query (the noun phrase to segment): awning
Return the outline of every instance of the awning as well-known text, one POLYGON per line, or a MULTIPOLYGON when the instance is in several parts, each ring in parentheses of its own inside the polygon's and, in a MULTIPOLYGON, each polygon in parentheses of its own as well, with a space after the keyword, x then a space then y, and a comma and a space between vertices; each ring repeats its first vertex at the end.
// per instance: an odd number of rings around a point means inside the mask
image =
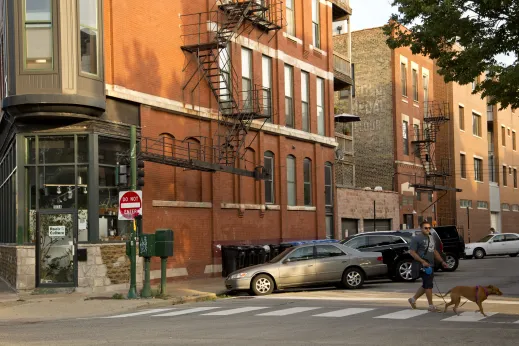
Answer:
POLYGON ((357 122, 361 120, 359 116, 344 113, 342 114, 338 114, 334 116, 334 119, 336 123, 342 123, 357 122))

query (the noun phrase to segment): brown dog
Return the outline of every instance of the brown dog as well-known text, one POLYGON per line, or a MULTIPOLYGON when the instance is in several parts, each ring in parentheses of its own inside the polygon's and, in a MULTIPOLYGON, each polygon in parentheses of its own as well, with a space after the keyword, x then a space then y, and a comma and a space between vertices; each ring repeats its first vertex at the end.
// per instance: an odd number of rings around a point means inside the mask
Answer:
POLYGON ((445 305, 444 314, 447 310, 448 306, 454 305, 453 310, 459 316, 457 309, 460 303, 462 297, 464 297, 471 301, 476 303, 480 309, 475 312, 481 312, 484 316, 488 316, 484 312, 482 305, 482 302, 487 299, 489 295, 497 295, 501 296, 502 292, 496 287, 492 285, 487 286, 457 286, 453 288, 443 295, 442 298, 446 296, 450 293, 451 301, 445 305))

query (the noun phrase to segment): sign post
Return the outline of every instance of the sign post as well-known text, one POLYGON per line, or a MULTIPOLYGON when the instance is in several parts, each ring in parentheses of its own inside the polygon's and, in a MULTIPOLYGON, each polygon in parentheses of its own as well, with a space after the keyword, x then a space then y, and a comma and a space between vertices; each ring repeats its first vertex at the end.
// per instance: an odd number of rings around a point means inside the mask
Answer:
POLYGON ((133 224, 130 239, 130 262, 131 266, 130 279, 130 286, 128 294, 128 299, 133 299, 137 298, 136 279, 136 222, 135 217, 139 212, 142 213, 142 193, 139 194, 136 190, 137 172, 137 131, 136 126, 132 125, 130 131, 130 172, 131 184, 130 191, 122 192, 122 197, 127 199, 124 206, 121 203, 121 199, 120 197, 119 218, 121 220, 121 212, 125 220, 132 220, 133 224))

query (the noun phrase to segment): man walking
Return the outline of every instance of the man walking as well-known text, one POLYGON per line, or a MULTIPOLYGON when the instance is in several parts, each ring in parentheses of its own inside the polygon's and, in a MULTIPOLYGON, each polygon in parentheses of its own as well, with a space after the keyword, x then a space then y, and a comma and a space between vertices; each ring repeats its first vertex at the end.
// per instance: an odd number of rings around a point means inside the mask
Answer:
POLYGON ((414 260, 412 264, 412 275, 414 279, 421 277, 422 279, 422 286, 419 288, 414 296, 408 300, 414 310, 416 307, 416 300, 422 296, 425 292, 429 305, 429 312, 435 312, 439 311, 433 304, 432 295, 434 272, 434 260, 435 258, 442 263, 443 267, 447 268, 448 266, 436 249, 434 239, 430 233, 431 229, 430 223, 426 222, 422 222, 420 226, 421 228, 421 233, 413 237, 410 247, 410 253, 414 260))

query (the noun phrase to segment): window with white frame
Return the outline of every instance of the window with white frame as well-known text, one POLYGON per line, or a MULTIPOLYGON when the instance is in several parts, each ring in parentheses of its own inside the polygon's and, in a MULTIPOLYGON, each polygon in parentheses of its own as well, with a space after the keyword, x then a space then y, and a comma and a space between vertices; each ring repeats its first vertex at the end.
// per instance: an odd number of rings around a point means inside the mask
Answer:
POLYGON ((483 180, 483 160, 479 158, 474 158, 474 165, 475 181, 482 182, 483 180))
POLYGON ((418 102, 419 98, 418 91, 418 73, 417 69, 413 68, 412 70, 412 74, 413 92, 413 100, 416 102, 418 102))
POLYGON ((459 126, 460 130, 465 130, 465 123, 464 112, 464 108, 463 106, 459 106, 459 126))
POLYGON ((513 205, 512 206, 512 211, 515 212, 519 212, 519 205, 515 204, 513 205))
POLYGON ((242 48, 241 60, 242 70, 242 94, 243 108, 246 112, 252 110, 252 78, 253 74, 252 69, 252 51, 246 48, 242 48))
POLYGON ((460 208, 472 208, 472 200, 461 199, 460 202, 460 208))
POLYGON ((424 73, 422 77, 423 88, 424 96, 424 117, 426 117, 428 116, 429 106, 428 101, 429 103, 429 75, 424 73))
POLYGON ((473 123, 473 135, 480 137, 482 137, 482 129, 481 116, 478 114, 474 112, 472 113, 473 123))
POLYGON ((302 71, 301 74, 301 91, 302 111, 301 109, 302 115, 302 127, 303 131, 310 132, 310 125, 309 92, 309 73, 302 71))
POLYGON ((324 181, 325 189, 325 205, 328 206, 333 206, 333 172, 332 168, 333 168, 332 164, 326 161, 325 165, 325 169, 324 173, 325 177, 324 181))
POLYGON ((98 0, 79 0, 79 12, 80 34, 80 49, 81 71, 85 73, 97 76, 99 75, 99 31, 98 0))
POLYGON ((24 66, 26 70, 53 70, 54 66, 53 17, 53 8, 51 0, 24 0, 24 37, 25 41, 24 52, 24 66))
POLYGON ((290 155, 286 159, 287 167, 287 204, 290 206, 296 206, 296 161, 294 156, 290 155))
POLYGON ((272 58, 264 55, 262 57, 262 77, 263 99, 263 114, 268 115, 267 122, 273 123, 272 94, 272 58))
POLYGON ((268 177, 264 180, 265 186, 265 204, 275 204, 275 197, 274 176, 275 172, 274 169, 275 165, 274 160, 274 155, 271 151, 267 151, 264 155, 264 167, 266 171, 270 173, 268 177))
POLYGON ((296 36, 295 21, 295 10, 294 1, 296 0, 286 0, 286 9, 287 23, 287 27, 286 29, 288 34, 292 36, 296 36))
POLYGON ((401 82, 402 94, 405 98, 406 97, 408 96, 407 91, 407 65, 405 62, 401 62, 401 82))
POLYGON ((510 211, 510 205, 507 203, 502 203, 501 207, 503 211, 510 211))
POLYGON ((307 206, 311 206, 312 204, 312 162, 309 158, 305 158, 303 163, 304 181, 304 205, 307 206))
POLYGON ((313 46, 317 48, 321 48, 320 41, 320 0, 311 0, 312 2, 312 26, 313 42, 313 46))
POLYGON ((294 107, 293 92, 293 67, 285 64, 284 70, 285 82, 285 110, 286 126, 293 128, 295 125, 294 107))
POLYGON ((466 155, 462 153, 460 155, 460 164, 461 174, 461 178, 466 179, 467 177, 466 160, 466 155))
POLYGON ((484 201, 478 201, 477 204, 477 208, 480 209, 488 209, 488 202, 484 201))
POLYGON ((324 79, 318 77, 317 80, 317 116, 318 134, 324 136, 326 131, 325 130, 325 84, 324 79))

